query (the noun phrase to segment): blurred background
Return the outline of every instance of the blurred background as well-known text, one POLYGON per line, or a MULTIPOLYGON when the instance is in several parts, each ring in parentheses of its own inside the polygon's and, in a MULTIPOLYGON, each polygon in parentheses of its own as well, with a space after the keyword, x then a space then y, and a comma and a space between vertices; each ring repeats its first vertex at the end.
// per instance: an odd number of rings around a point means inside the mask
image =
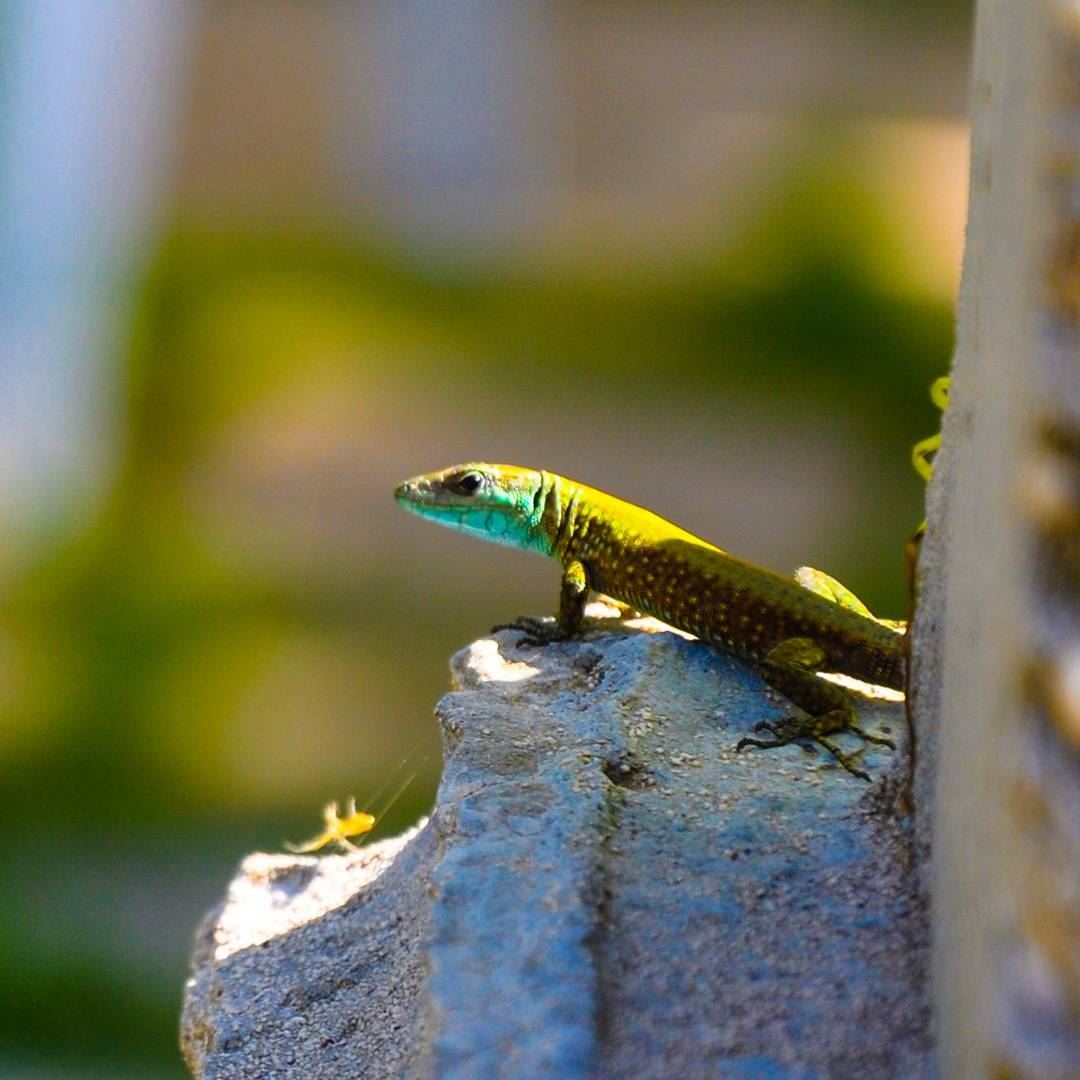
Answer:
POLYGON ((323 802, 355 793, 363 807, 387 776, 419 775, 379 825, 397 832, 430 805, 440 764, 432 707, 447 685, 447 657, 498 620, 555 609, 558 573, 554 565, 439 531, 398 511, 389 492, 402 477, 471 458, 542 465, 645 504, 730 550, 785 572, 806 561, 835 573, 883 615, 904 611, 903 542, 923 514, 909 447, 939 426, 926 387, 947 366, 964 217, 970 0, 792 0, 589 3, 375 0, 0 0, 0 802, 7 825, 0 856, 0 1074, 30 1077, 181 1077, 175 1030, 192 931, 245 853, 312 835, 323 802))

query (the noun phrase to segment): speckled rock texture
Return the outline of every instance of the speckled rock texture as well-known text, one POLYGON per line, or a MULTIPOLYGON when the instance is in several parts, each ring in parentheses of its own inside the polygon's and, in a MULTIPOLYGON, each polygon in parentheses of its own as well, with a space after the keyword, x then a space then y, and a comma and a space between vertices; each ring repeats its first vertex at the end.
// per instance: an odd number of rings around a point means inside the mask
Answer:
POLYGON ((251 856, 201 930, 185 1001, 182 1040, 191 1069, 205 1077, 812 1077, 918 1077, 931 1075, 925 974, 927 926, 911 866, 910 824, 896 809, 897 774, 904 763, 902 705, 861 697, 861 723, 871 730, 889 730, 901 745, 896 754, 871 746, 863 762, 875 779, 870 785, 839 769, 825 753, 798 747, 737 753, 734 745, 759 722, 791 711, 750 666, 651 623, 604 619, 585 641, 519 649, 514 632, 479 641, 453 658, 454 689, 437 706, 447 762, 433 818, 412 834, 346 857, 251 856))

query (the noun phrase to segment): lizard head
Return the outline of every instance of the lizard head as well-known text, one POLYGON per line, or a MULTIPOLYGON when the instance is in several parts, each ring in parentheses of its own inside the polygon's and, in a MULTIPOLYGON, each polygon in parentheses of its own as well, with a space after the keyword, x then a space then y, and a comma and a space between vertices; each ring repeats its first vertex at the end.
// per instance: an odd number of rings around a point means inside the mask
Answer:
POLYGON ((399 485, 394 492, 396 501, 409 511, 450 528, 508 546, 546 550, 538 527, 544 510, 544 477, 539 471, 513 466, 473 462, 414 477, 399 485))

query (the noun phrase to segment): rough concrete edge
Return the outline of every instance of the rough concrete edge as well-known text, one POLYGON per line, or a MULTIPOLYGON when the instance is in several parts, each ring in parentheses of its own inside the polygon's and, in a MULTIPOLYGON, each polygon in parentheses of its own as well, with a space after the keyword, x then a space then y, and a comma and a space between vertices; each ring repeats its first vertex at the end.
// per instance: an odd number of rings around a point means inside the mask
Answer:
POLYGON ((1002 917, 1002 874, 1014 856, 1003 811, 1006 782, 1004 763, 1011 752, 1008 732, 1021 609, 1019 535, 1012 499, 1019 442, 1031 392, 1023 359, 1035 355, 1031 286, 1040 208, 1036 192, 1041 118, 1038 78, 1045 46, 1045 3, 1018 4, 1005 0, 978 0, 976 22, 969 218, 957 319, 957 345, 941 485, 932 494, 939 545, 927 557, 941 575, 931 619, 931 664, 919 674, 920 708, 936 705, 941 719, 936 777, 920 776, 920 790, 929 793, 933 827, 932 885, 934 929, 933 974, 941 1075, 982 1077, 990 1067, 989 1046, 995 1026, 993 937, 1002 917), (937 676, 939 686, 926 688, 921 680, 937 676))

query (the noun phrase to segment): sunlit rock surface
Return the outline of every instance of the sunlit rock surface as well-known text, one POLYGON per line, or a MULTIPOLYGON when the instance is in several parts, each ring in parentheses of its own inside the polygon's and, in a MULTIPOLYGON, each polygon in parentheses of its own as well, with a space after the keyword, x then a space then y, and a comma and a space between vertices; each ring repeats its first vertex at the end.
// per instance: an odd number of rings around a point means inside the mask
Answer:
POLYGON ((863 761, 875 780, 869 785, 840 770, 826 754, 797 747, 736 753, 733 746, 761 720, 782 718, 791 708, 747 665, 656 625, 603 620, 587 641, 518 650, 513 632, 477 642, 452 659, 455 688, 438 705, 447 763, 433 819, 415 832, 346 857, 251 856, 201 930, 185 1001, 182 1040, 192 1070, 206 1077, 479 1076, 929 1076, 928 1011, 923 989, 927 928, 910 867, 910 833, 894 802, 903 760, 904 711, 896 702, 863 697, 860 722, 871 730, 888 730, 902 747, 896 754, 872 746, 863 761))

